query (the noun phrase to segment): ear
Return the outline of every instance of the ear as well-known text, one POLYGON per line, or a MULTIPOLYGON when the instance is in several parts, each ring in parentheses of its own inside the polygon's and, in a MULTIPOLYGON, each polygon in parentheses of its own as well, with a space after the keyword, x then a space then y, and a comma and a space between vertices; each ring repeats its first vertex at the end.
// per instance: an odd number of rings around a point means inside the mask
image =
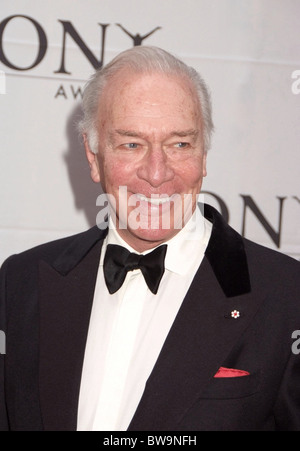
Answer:
POLYGON ((87 135, 84 134, 83 137, 87 160, 88 160, 90 168, 90 172, 92 180, 96 183, 100 183, 100 174, 98 162, 97 154, 94 153, 90 148, 88 141, 87 135))

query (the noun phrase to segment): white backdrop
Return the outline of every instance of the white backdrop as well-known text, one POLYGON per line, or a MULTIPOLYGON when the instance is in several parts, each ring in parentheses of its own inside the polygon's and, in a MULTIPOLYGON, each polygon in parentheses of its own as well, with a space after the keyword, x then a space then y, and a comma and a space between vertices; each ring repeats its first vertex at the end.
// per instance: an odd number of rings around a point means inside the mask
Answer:
POLYGON ((216 131, 208 162, 208 175, 204 184, 208 202, 229 216, 229 223, 248 238, 300 259, 300 191, 299 187, 300 159, 299 151, 300 133, 299 121, 300 117, 300 0, 91 0, 53 0, 46 2, 31 0, 1 0, 0 19, 0 141, 1 163, 0 186, 1 192, 0 215, 0 264, 10 254, 22 251, 35 245, 84 230, 93 225, 100 207, 95 206, 99 188, 90 180, 88 168, 74 124, 80 116, 81 89, 94 69, 91 62, 100 61, 102 52, 105 64, 118 53, 134 45, 134 36, 144 36, 157 27, 162 27, 143 40, 143 44, 155 45, 172 52, 200 71, 212 91, 216 131), (116 23, 129 31, 133 37, 128 36, 116 23))

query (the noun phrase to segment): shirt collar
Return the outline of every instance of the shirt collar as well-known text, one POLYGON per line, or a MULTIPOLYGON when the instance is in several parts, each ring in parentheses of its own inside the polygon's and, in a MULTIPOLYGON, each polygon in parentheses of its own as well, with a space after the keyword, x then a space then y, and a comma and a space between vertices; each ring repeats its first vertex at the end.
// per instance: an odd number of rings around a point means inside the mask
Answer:
POLYGON ((172 272, 182 275, 188 274, 198 260, 203 257, 210 238, 212 227, 211 223, 205 219, 201 212, 200 208, 197 208, 193 215, 183 229, 180 230, 172 239, 164 244, 168 244, 168 249, 165 261, 165 268, 172 272))

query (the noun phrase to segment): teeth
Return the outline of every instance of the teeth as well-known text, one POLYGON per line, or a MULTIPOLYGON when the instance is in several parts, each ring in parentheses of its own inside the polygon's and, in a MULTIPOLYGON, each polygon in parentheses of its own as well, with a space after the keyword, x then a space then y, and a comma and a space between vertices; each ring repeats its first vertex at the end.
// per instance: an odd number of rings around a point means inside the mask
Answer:
POLYGON ((170 197, 156 198, 148 198, 145 196, 139 194, 138 196, 139 200, 148 202, 149 203, 153 205, 158 206, 171 201, 171 199, 170 197))

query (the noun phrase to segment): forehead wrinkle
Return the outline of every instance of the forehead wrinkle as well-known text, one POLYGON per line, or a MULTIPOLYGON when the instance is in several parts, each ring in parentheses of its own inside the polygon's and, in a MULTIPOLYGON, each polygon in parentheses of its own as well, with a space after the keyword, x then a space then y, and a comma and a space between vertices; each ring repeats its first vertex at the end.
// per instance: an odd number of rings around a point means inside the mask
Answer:
MULTIPOLYGON (((166 138, 177 137, 182 138, 191 137, 196 139, 199 135, 200 131, 195 129, 190 129, 186 130, 174 130, 170 132, 165 132, 164 134, 168 137, 166 138)), ((148 138, 146 134, 135 130, 134 130, 117 129, 110 133, 110 136, 113 137, 116 135, 127 137, 146 139, 148 138)))

